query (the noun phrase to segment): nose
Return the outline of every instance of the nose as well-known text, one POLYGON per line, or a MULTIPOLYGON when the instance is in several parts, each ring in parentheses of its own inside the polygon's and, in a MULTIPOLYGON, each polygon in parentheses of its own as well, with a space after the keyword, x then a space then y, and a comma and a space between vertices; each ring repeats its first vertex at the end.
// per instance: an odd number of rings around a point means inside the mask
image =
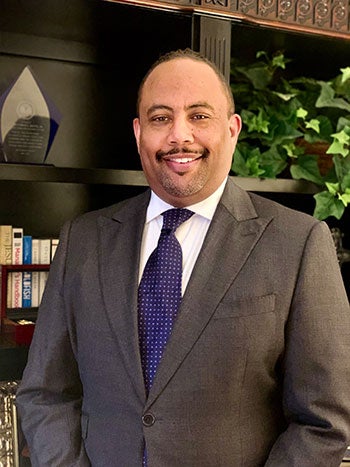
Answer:
POLYGON ((194 141, 193 132, 193 125, 189 122, 187 118, 178 116, 174 119, 170 128, 168 139, 168 144, 173 144, 190 143, 194 141))

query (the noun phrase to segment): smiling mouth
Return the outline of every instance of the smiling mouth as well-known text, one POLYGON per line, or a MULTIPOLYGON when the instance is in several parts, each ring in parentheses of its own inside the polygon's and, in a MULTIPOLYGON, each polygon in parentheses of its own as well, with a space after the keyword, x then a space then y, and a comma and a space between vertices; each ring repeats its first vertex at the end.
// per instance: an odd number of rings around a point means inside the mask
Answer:
POLYGON ((166 157, 162 158, 167 162, 172 162, 182 164, 190 163, 203 157, 203 155, 199 155, 198 157, 177 157, 179 158, 169 157, 171 158, 166 157))

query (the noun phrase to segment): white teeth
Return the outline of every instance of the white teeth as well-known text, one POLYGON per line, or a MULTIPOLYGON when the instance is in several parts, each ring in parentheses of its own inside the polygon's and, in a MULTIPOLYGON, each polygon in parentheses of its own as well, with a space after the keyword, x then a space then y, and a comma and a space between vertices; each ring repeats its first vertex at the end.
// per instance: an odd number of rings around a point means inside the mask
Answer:
POLYGON ((176 158, 171 160, 175 161, 173 162, 182 163, 186 163, 190 162, 194 160, 194 158, 176 158))

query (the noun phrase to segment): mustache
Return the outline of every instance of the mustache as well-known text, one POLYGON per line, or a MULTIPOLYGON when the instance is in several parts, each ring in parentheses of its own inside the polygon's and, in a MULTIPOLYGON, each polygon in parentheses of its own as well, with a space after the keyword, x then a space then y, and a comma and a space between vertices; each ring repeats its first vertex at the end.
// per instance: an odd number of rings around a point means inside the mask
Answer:
POLYGON ((192 150, 188 148, 184 147, 183 148, 179 147, 175 147, 168 151, 164 151, 160 150, 156 152, 156 158, 159 162, 163 157, 170 156, 180 154, 197 154, 205 158, 208 157, 209 153, 210 152, 206 149, 200 150, 192 150))

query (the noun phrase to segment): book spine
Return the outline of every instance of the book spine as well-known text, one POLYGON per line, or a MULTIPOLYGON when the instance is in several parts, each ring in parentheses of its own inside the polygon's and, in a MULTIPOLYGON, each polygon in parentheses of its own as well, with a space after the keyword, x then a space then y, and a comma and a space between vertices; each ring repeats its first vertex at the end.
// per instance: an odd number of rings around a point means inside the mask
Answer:
POLYGON ((12 295, 11 308, 21 308, 22 306, 22 272, 18 271, 11 273, 12 277, 12 295))
MULTIPOLYGON (((32 302, 31 298, 32 292, 32 275, 31 271, 23 271, 22 276, 22 307, 27 308, 32 306, 32 302)), ((32 236, 28 235, 23 235, 23 264, 32 264, 32 236)))
MULTIPOLYGON (((13 227, 12 232, 12 264, 17 265, 23 264, 23 228, 19 228, 13 227)), ((12 285, 11 304, 11 308, 18 308, 22 307, 22 271, 16 271, 12 273, 12 285)))
MULTIPOLYGON (((32 271, 32 307, 38 307, 39 305, 39 271, 32 271)), ((40 264, 39 263, 39 239, 33 237, 32 242, 32 263, 36 265, 40 264)))
POLYGON ((12 264, 12 226, 10 225, 0 225, 0 264, 12 264))
MULTIPOLYGON (((0 265, 12 264, 12 225, 0 225, 0 265)), ((12 291, 10 274, 7 277, 7 295, 6 299, 4 295, 1 291, 0 298, 0 304, 1 310, 5 309, 10 302, 11 304, 11 297, 12 291), (2 300, 6 301, 6 303, 2 304, 2 300)), ((0 284, 2 284, 1 275, 1 267, 0 270, 0 284)))
POLYGON ((52 238, 54 239, 51 239, 51 263, 53 259, 57 249, 59 241, 60 240, 56 238, 52 238))
POLYGON ((31 297, 32 293, 32 275, 31 271, 23 271, 22 278, 22 307, 26 308, 32 306, 32 301, 31 297))
POLYGON ((28 235, 23 235, 23 264, 32 264, 32 236, 28 235))
POLYGON ((23 228, 19 228, 13 227, 12 232, 12 264, 17 265, 23 264, 23 228))
POLYGON ((44 291, 46 284, 48 276, 48 271, 39 271, 39 305, 40 305, 44 291))
POLYGON ((32 282, 32 286, 31 290, 32 292, 31 296, 32 302, 31 306, 34 307, 38 307, 39 305, 39 277, 40 271, 30 271, 32 272, 32 276, 31 278, 32 282))
POLYGON ((44 239, 39 239, 39 264, 50 264, 51 260, 51 240, 50 238, 46 238, 44 239))
POLYGON ((32 264, 36 264, 35 265, 39 264, 39 239, 35 238, 34 238, 32 240, 32 264))

